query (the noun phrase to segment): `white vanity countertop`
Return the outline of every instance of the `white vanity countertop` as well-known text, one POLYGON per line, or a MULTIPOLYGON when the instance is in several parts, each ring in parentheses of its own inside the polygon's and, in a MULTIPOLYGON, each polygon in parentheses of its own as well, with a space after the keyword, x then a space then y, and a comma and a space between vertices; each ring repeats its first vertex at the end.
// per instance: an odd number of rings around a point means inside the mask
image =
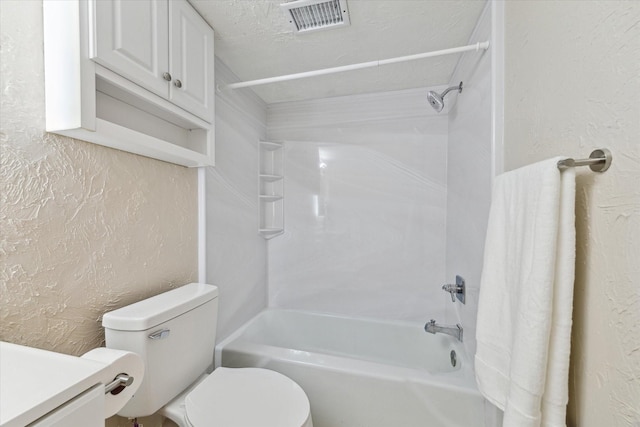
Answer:
POLYGON ((0 427, 24 426, 34 421, 98 383, 100 371, 104 369, 104 365, 97 362, 76 357, 4 342, 0 342, 0 427))

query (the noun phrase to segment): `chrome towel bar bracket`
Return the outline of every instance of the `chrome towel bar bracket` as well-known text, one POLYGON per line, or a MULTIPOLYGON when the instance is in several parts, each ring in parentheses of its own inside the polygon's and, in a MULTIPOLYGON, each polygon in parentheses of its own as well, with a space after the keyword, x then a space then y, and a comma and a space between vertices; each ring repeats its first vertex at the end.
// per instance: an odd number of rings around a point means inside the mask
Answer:
POLYGON ((558 161, 557 167, 562 170, 570 167, 585 166, 589 166, 592 171, 597 172, 604 172, 609 169, 612 162, 612 154, 607 148, 593 150, 588 159, 577 159, 570 158, 558 161))

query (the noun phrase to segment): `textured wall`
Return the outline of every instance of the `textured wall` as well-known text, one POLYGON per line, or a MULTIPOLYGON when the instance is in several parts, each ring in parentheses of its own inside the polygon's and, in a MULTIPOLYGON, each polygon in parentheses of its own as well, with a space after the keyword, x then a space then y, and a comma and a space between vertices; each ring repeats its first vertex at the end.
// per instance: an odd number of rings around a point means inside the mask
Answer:
POLYGON ((506 3, 505 166, 507 170, 556 155, 586 157, 593 148, 609 147, 615 159, 610 170, 603 174, 596 174, 584 169, 578 170, 576 215, 577 235, 577 250, 568 425, 586 427, 640 425, 640 110, 640 3, 636 1, 561 2, 515 1, 506 3))
POLYGON ((426 100, 427 88, 268 105, 268 137, 284 141, 285 233, 269 241, 269 305, 370 317, 419 321, 444 318, 444 296, 440 288, 444 279, 446 186, 447 114, 436 114, 426 100))
POLYGON ((44 132, 44 107, 42 1, 1 1, 0 5, 1 29, 1 84, 0 136, 1 160, 0 185, 0 340, 77 355, 102 344, 104 335, 100 323, 101 315, 105 312, 197 279, 197 171, 44 132))
MULTIPOLYGON (((258 141, 266 137, 266 105, 249 90, 233 91, 222 91, 216 94, 216 167, 206 169, 206 181, 207 201, 206 205, 207 261, 207 281, 218 286, 220 298, 217 341, 221 340, 267 305, 267 243, 258 233, 258 141)), ((216 78, 219 85, 238 80, 223 63, 216 60, 216 78)))

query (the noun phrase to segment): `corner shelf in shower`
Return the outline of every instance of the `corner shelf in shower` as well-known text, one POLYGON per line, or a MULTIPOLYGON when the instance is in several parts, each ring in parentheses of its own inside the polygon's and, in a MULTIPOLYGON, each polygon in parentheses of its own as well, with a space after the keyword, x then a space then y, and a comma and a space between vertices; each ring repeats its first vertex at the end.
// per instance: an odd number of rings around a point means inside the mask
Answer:
POLYGON ((259 219, 260 223, 258 229, 261 236, 266 239, 270 239, 284 233, 284 184, 283 161, 283 144, 278 142, 259 141, 259 148, 259 219))
POLYGON ((270 202, 275 202, 283 199, 283 196, 275 195, 260 195, 259 197, 261 201, 270 202))

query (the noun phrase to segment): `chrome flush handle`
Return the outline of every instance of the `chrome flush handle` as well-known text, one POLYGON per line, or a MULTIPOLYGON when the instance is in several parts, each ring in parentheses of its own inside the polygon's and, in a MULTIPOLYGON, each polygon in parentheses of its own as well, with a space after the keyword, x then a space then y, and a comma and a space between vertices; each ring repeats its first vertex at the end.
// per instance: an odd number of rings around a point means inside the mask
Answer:
POLYGON ((165 338, 169 337, 170 333, 170 329, 164 329, 157 331, 147 336, 151 339, 154 340, 166 339, 165 338))

